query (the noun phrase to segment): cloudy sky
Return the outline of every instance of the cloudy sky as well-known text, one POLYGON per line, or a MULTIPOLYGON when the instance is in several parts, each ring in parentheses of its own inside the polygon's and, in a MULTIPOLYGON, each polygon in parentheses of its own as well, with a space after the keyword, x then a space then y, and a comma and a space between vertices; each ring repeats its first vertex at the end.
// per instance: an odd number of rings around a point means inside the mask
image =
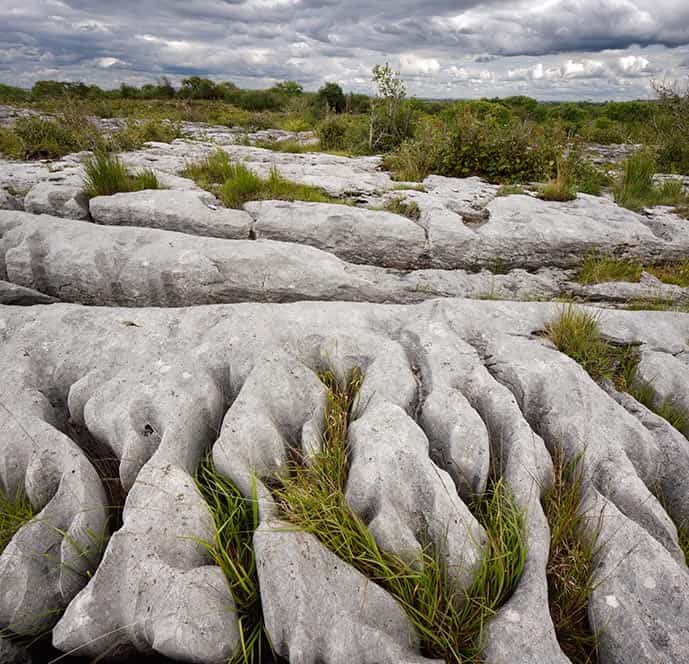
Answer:
POLYGON ((0 0, 0 82, 26 86, 39 79, 81 80, 109 87, 124 82, 140 84, 168 74, 176 84, 187 75, 207 76, 216 80, 231 80, 243 87, 266 87, 279 80, 296 79, 307 89, 317 89, 324 80, 339 81, 346 90, 371 91, 370 72, 372 65, 388 61, 405 76, 411 93, 425 97, 469 97, 525 94, 544 99, 624 99, 649 97, 652 79, 686 79, 689 74, 689 0, 521 0, 478 2, 467 0, 90 0, 0 0))

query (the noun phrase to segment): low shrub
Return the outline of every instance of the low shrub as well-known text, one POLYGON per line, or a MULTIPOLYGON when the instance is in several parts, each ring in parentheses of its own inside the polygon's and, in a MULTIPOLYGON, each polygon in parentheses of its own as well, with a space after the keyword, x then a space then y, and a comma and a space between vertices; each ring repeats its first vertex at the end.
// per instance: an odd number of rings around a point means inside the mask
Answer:
POLYGON ((413 140, 405 142, 385 160, 386 166, 391 169, 397 179, 422 179, 430 173, 453 177, 480 176, 492 182, 525 182, 542 180, 551 177, 555 171, 556 162, 562 151, 563 137, 553 130, 547 130, 532 123, 514 118, 503 119, 490 114, 478 118, 468 107, 446 120, 433 119, 422 122, 413 140))
POLYGON ((147 169, 137 174, 130 174, 122 162, 115 156, 109 153, 98 152, 85 162, 85 191, 89 198, 119 193, 161 188, 160 187, 157 177, 153 171, 147 169))
POLYGON ((324 119, 317 127, 317 135, 319 139, 321 147, 326 150, 343 150, 346 148, 347 124, 346 118, 332 114, 324 119))
POLYGON ((24 159, 39 159, 58 158, 72 152, 95 149, 102 145, 102 140, 95 126, 85 118, 71 118, 66 115, 53 119, 47 119, 37 116, 22 117, 17 120, 13 127, 4 130, 0 139, 0 150, 9 156, 24 159))
POLYGON ((114 149, 124 151, 138 148, 151 141, 158 142, 170 142, 182 136, 181 127, 179 123, 162 121, 154 119, 150 119, 142 122, 130 120, 127 124, 126 128, 114 134, 109 140, 110 147, 114 149))

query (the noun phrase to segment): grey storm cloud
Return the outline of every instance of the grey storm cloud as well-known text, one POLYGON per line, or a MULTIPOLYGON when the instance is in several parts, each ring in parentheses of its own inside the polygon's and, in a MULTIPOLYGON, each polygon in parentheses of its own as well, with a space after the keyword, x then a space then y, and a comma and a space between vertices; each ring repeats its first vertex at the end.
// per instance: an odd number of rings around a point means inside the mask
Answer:
POLYGON ((283 79, 294 79, 313 89, 326 80, 339 80, 348 89, 369 91, 372 65, 386 61, 402 71, 412 93, 433 97, 529 94, 543 98, 624 98, 648 96, 650 79, 684 77, 689 59, 689 3, 684 0, 655 0, 651 9, 647 0, 525 0, 481 2, 470 0, 377 0, 350 0, 194 0, 87 1, 83 0, 0 0, 0 82, 28 85, 41 78, 77 79, 109 86, 124 82, 141 83, 165 74, 177 81, 188 75, 205 75, 218 80, 232 80, 246 87, 262 87, 283 79))

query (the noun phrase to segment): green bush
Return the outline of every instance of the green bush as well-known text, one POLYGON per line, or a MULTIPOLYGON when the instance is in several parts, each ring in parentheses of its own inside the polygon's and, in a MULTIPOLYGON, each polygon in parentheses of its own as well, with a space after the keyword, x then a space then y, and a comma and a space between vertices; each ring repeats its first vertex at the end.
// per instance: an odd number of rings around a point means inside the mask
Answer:
POLYGON ((133 175, 129 173, 124 165, 116 156, 103 152, 98 152, 86 161, 84 165, 85 171, 85 191, 89 198, 125 192, 138 191, 148 189, 158 189, 160 185, 154 172, 148 169, 133 175))
POLYGON ((346 147, 346 141, 348 126, 346 118, 334 115, 329 115, 317 126, 317 135, 319 139, 321 147, 326 150, 344 150, 346 147))
POLYGON ((413 140, 405 142, 384 161, 398 179, 421 179, 431 173, 453 177, 481 176, 492 182, 525 182, 549 178, 554 174, 556 162, 561 153, 564 136, 554 129, 547 130, 532 123, 513 118, 504 123, 491 114, 479 118, 468 108, 446 120, 433 120, 422 122, 413 140))

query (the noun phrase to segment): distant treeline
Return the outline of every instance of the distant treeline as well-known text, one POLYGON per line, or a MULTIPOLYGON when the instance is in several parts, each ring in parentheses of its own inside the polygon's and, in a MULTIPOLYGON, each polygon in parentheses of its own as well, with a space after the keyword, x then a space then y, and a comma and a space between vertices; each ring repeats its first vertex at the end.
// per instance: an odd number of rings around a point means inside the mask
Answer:
MULTIPOLYGON (((183 79, 180 88, 175 88, 167 77, 163 77, 154 84, 146 84, 138 87, 122 83, 118 88, 106 90, 96 85, 88 85, 82 82, 70 82, 46 80, 36 81, 31 90, 0 84, 0 103, 32 103, 65 97, 93 101, 113 99, 152 100, 211 100, 222 101, 246 111, 288 111, 294 109, 297 101, 301 110, 310 105, 320 111, 324 108, 336 113, 360 114, 370 112, 370 95, 350 92, 346 95, 341 86, 334 82, 326 83, 316 92, 308 92, 296 81, 284 81, 264 90, 242 89, 230 81, 217 83, 207 78, 195 76, 183 79)), ((475 112, 495 115, 502 106, 507 114, 538 122, 558 119, 574 126, 596 118, 622 123, 644 122, 652 118, 654 101, 602 102, 542 102, 526 96, 463 101, 475 112)), ((440 114, 457 104, 457 100, 432 100, 410 99, 418 110, 430 115, 440 114)))

